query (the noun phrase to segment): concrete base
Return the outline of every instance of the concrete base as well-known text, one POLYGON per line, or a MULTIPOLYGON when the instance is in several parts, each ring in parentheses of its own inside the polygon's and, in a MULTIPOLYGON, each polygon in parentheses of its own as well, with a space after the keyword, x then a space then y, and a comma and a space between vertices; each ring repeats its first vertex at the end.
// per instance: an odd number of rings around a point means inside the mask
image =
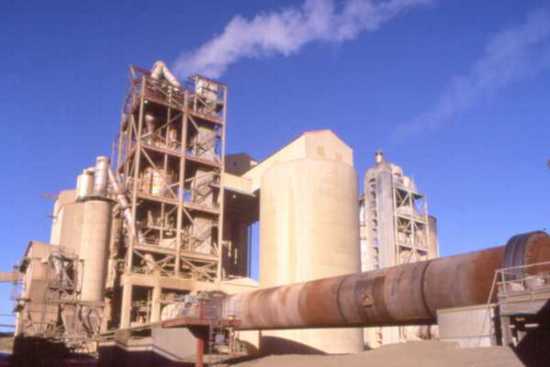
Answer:
POLYGON ((437 316, 439 328, 439 333, 441 341, 457 342, 461 348, 487 347, 497 345, 494 320, 494 305, 479 305, 477 306, 442 309, 437 311, 437 316))

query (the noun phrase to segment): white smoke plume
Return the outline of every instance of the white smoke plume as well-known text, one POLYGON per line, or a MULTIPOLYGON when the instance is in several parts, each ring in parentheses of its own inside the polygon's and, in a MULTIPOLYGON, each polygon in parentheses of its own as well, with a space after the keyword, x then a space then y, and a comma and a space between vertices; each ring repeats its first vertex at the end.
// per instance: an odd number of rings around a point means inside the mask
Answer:
POLYGON ((336 3, 332 0, 306 0, 302 7, 291 7, 277 11, 259 14, 250 20, 238 15, 232 18, 221 34, 214 37, 194 51, 182 54, 175 63, 174 69, 179 76, 197 73, 214 78, 220 77, 230 65, 244 58, 254 58, 278 54, 288 56, 296 53, 307 44, 313 42, 341 42, 354 39, 362 32, 376 30, 384 23, 412 8, 433 2, 430 0, 346 0, 336 3))
POLYGON ((428 130, 434 130, 452 123, 459 113, 468 109, 483 99, 512 84, 533 77, 550 68, 550 12, 546 9, 540 9, 529 14, 525 22, 495 34, 487 43, 483 54, 466 74, 454 77, 440 96, 437 103, 428 111, 420 115, 408 123, 398 126, 396 133, 396 138, 402 138, 428 130))

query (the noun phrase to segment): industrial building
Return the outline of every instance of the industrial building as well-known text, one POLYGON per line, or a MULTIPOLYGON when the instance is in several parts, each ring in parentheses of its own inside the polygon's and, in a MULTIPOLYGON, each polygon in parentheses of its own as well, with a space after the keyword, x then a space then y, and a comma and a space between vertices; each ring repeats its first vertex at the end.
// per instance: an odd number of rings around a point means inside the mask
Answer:
MULTIPOLYGON (((25 282, 17 306, 17 335, 44 336, 66 341, 74 348, 94 349, 87 341, 95 335, 153 324, 172 317, 187 295, 203 291, 239 292, 360 271, 357 174, 353 168, 353 151, 329 130, 307 132, 260 163, 245 154, 225 155, 227 87, 222 84, 196 75, 181 85, 162 62, 157 62, 151 71, 132 66, 130 70, 130 90, 122 109, 120 127, 112 157, 100 156, 92 166, 84 168, 76 180, 76 187, 59 193, 53 209, 50 243, 30 242, 20 267, 25 282), (250 267, 250 226, 260 221, 260 282, 248 278, 250 267)), ((254 332, 243 338, 256 347, 272 351, 292 348, 337 353, 362 351, 361 329, 329 330, 300 330, 263 333, 261 340, 254 332)))
POLYGON ((75 187, 59 193, 54 204, 50 242, 30 241, 16 272, 3 278, 22 282, 16 305, 16 340, 24 346, 19 354, 31 366, 37 340, 61 344, 67 349, 99 357, 99 363, 105 366, 126 365, 139 366, 218 362, 223 358, 265 353, 358 353, 367 347, 407 340, 440 319, 441 334, 448 340, 490 339, 488 344, 503 343, 521 345, 531 334, 521 313, 530 310, 529 326, 535 321, 549 298, 550 238, 544 231, 515 236, 504 246, 447 258, 438 258, 436 219, 428 215, 425 197, 399 167, 386 161, 379 151, 375 157, 375 166, 365 173, 365 195, 360 199, 352 149, 330 130, 307 131, 259 163, 246 153, 227 155, 225 145, 228 86, 196 74, 181 84, 161 61, 150 70, 130 66, 130 88, 122 108, 120 128, 111 157, 101 156, 75 174, 75 187), (479 313, 479 307, 488 312, 508 312, 489 321, 494 327, 463 334, 455 325, 479 313), (252 226, 259 227, 259 280, 250 279, 252 226), (529 297, 536 291, 538 304, 529 297))
MULTIPOLYGON (((364 179, 365 192, 360 202, 361 244, 361 271, 374 270, 417 261, 432 259, 438 256, 437 225, 436 218, 428 213, 427 199, 424 194, 419 192, 413 179, 405 175, 402 168, 386 160, 382 151, 376 151, 374 159, 374 165, 366 171, 364 179)), ((381 345, 421 339, 430 337, 430 329, 408 326, 406 327, 395 327, 373 328, 365 330, 365 343, 370 349, 381 345)))

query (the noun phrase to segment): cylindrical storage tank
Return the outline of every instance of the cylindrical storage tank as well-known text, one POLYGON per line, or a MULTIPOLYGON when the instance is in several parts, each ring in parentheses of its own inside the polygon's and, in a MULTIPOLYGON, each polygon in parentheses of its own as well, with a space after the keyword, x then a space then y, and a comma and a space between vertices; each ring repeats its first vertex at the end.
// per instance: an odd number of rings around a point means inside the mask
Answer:
POLYGON ((93 187, 94 195, 101 196, 105 196, 107 192, 108 180, 108 172, 110 164, 109 158, 105 156, 100 156, 96 158, 96 163, 94 171, 94 178, 93 187))
MULTIPOLYGON (((357 176, 353 167, 340 161, 305 158, 276 164, 263 175, 261 183, 260 222, 260 287, 268 287, 351 273, 360 271, 359 225, 357 176)), ((262 332, 261 348, 267 353, 275 353, 284 349, 287 353, 297 352, 320 351, 327 353, 355 353, 363 350, 362 333, 361 329, 309 329, 262 332)))
POLYGON ((104 295, 108 249, 110 238, 111 216, 111 202, 104 200, 89 200, 84 203, 84 210, 82 228, 82 237, 79 255, 82 265, 82 273, 81 300, 91 302, 102 302, 104 295))
POLYGON ((93 172, 87 169, 82 172, 82 174, 77 177, 77 195, 76 200, 82 200, 91 195, 93 189, 94 183, 94 177, 93 172))

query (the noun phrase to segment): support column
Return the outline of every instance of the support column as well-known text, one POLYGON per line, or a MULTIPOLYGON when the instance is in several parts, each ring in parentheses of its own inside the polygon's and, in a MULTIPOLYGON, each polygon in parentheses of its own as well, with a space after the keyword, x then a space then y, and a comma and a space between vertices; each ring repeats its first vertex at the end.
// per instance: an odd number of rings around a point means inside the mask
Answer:
POLYGON ((512 346, 513 344, 513 339, 512 337, 510 317, 508 316, 501 316, 500 319, 501 330, 502 344, 504 346, 512 346))
POLYGON ((122 298, 121 311, 120 324, 120 328, 127 328, 130 326, 131 308, 133 288, 132 284, 125 284, 123 287, 122 298))
MULTIPOLYGON (((209 332, 205 332, 204 328, 200 327, 198 333, 195 333, 196 340, 197 342, 196 346, 195 367, 204 367, 204 359, 206 340, 208 337, 209 332)), ((203 320, 205 316, 205 305, 203 300, 199 300, 199 311, 198 309, 199 316, 199 320, 203 320)))
POLYGON ((157 285, 153 289, 152 297, 151 318, 150 322, 156 322, 160 321, 161 307, 161 295, 162 291, 161 287, 157 285))

